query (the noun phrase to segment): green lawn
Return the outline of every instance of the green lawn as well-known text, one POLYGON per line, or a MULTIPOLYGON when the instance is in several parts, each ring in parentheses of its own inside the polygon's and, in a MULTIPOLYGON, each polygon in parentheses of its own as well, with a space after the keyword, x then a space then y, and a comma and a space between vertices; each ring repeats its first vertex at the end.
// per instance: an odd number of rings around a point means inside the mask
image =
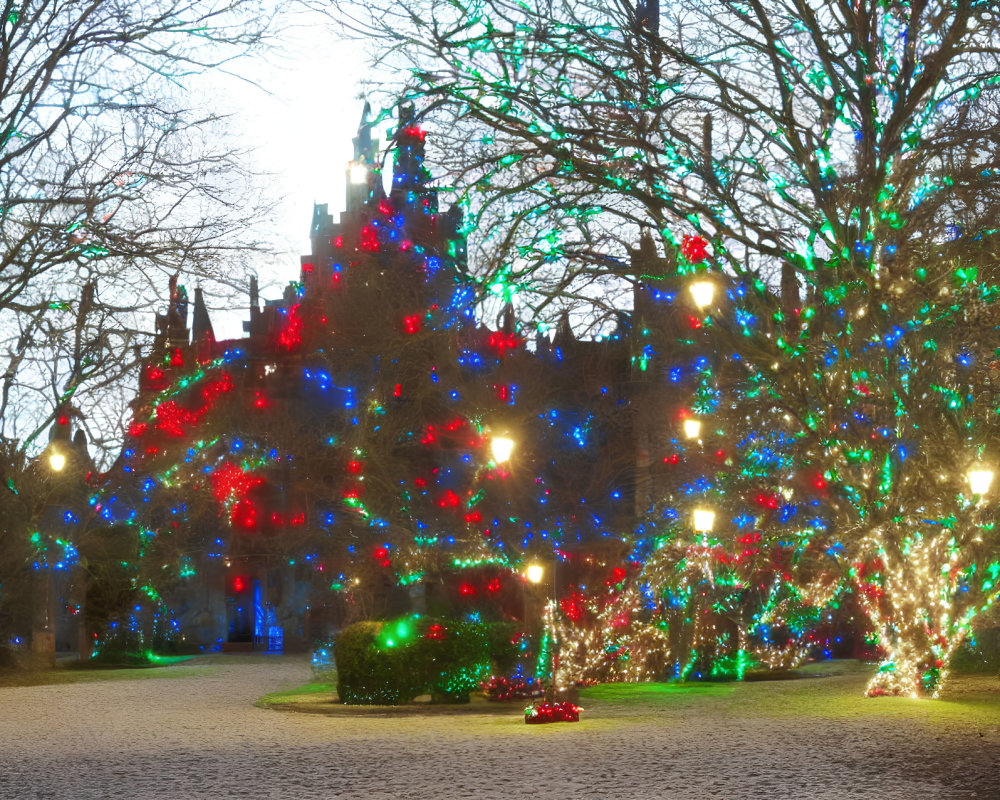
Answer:
MULTIPOLYGON (((875 667, 851 661, 813 663, 787 679, 718 683, 701 682, 673 683, 607 684, 580 689, 578 702, 584 709, 583 720, 680 717, 693 714, 735 719, 757 717, 774 719, 817 718, 831 721, 875 717, 919 720, 933 725, 935 720, 950 724, 997 725, 1000 721, 1000 681, 996 676, 968 675, 952 676, 940 699, 866 698, 862 693, 875 667)), ((257 706, 296 712, 363 716, 368 712, 408 714, 515 714, 528 703, 523 700, 492 702, 476 694, 467 705, 432 706, 425 701, 398 707, 345 706, 335 702, 335 689, 332 683, 311 683, 294 689, 268 694, 258 700, 257 706)))
POLYGON ((0 687, 32 686, 102 681, 131 680, 153 678, 190 676, 207 673, 204 667, 187 666, 183 667, 177 665, 191 660, 192 656, 160 656, 152 655, 147 665, 120 665, 74 661, 63 662, 52 668, 30 669, 0 668, 0 687))

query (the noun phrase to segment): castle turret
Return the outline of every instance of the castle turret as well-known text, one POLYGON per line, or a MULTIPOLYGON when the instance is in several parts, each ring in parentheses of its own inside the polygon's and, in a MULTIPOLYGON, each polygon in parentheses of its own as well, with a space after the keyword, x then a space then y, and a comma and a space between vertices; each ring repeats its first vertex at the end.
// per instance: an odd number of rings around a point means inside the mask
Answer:
POLYGON ((371 110, 370 104, 366 102, 363 111, 357 135, 353 140, 354 156, 347 169, 346 213, 354 213, 373 200, 381 199, 382 194, 380 175, 377 165, 378 140, 371 137, 373 124, 370 120, 371 110))
POLYGON ((428 187, 431 175, 424 165, 424 144, 425 134, 416 122, 414 108, 412 102, 399 105, 398 114, 399 125, 396 134, 396 145, 390 201, 397 208, 402 208, 407 205, 419 204, 423 213, 436 214, 438 209, 437 191, 428 187))
POLYGON ((174 273, 169 280, 169 290, 170 296, 167 314, 157 314, 155 322, 156 328, 156 349, 169 349, 186 346, 188 342, 187 318, 188 314, 188 299, 186 289, 178 283, 179 273, 174 273))
POLYGON ((215 337, 214 332, 208 311, 204 301, 203 291, 201 287, 196 287, 194 305, 192 317, 192 327, 191 334, 193 343, 210 342, 215 342, 215 337))

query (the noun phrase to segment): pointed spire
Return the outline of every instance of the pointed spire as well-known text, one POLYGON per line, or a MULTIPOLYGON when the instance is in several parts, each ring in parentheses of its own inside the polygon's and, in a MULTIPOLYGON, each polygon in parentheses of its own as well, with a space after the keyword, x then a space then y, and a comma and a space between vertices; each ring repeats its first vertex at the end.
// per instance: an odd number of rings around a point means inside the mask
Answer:
POLYGON ((354 156, 347 169, 346 212, 354 212, 373 199, 377 202, 384 196, 378 171, 376 170, 378 141, 372 138, 371 133, 374 123, 370 120, 371 112, 370 104, 366 100, 358 129, 358 135, 353 139, 354 149, 354 156))
POLYGON ((554 346, 561 349, 565 349, 575 344, 576 340, 569 319, 568 312, 564 311, 561 316, 557 326, 553 341, 554 346))
POLYGON ((65 404, 61 404, 55 411, 54 418, 49 430, 49 443, 58 441, 67 442, 71 441, 71 424, 72 408, 65 404))
POLYGON ((436 190, 426 187, 430 180, 430 175, 424 164, 424 141, 425 135, 417 123, 413 102, 400 103, 398 110, 398 125, 395 137, 396 148, 393 169, 393 178, 390 199, 398 210, 409 204, 415 205, 423 213, 437 214, 438 203, 436 190))
POLYGON ((516 332, 515 318, 515 314, 512 302, 508 301, 504 307, 500 317, 500 332, 507 334, 512 334, 516 332))
POLYGON ((184 287, 178 284, 179 273, 175 273, 169 277, 169 302, 166 314, 157 313, 155 320, 157 340, 157 347, 163 346, 174 347, 186 345, 188 337, 187 323, 188 309, 187 293, 184 287))
POLYGON ((259 328, 259 321, 261 316, 258 279, 256 275, 251 275, 249 282, 249 318, 243 322, 242 326, 244 332, 252 336, 258 332, 259 328))
POLYGON ((195 290, 194 306, 192 318, 192 342, 200 342, 206 340, 214 341, 215 339, 211 321, 204 300, 202 287, 197 287, 195 290))
POLYGON ((657 254, 655 244, 648 228, 644 228, 641 235, 639 245, 639 253, 642 258, 649 261, 656 259, 657 254))
POLYGON ((366 101, 363 110, 358 129, 358 135, 353 139, 354 151, 354 162, 374 165, 377 141, 373 140, 371 136, 373 124, 370 120, 371 112, 370 102, 366 101))

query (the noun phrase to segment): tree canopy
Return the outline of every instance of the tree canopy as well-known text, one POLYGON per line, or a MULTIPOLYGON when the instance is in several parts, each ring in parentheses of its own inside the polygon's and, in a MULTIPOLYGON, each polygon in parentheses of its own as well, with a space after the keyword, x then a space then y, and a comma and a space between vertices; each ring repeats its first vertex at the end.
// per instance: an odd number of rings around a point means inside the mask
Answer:
POLYGON ((629 269, 624 250, 644 230, 679 275, 703 274, 716 283, 716 301, 695 315, 716 346, 702 389, 717 397, 708 407, 728 437, 780 436, 786 459, 770 479, 793 498, 807 485, 823 486, 825 522, 843 550, 842 566, 866 606, 887 657, 871 692, 933 690, 970 622, 996 598, 997 545, 992 517, 965 479, 972 466, 995 464, 997 398, 994 392, 997 273, 997 76, 1000 65, 1000 18, 992 4, 970 0, 759 0, 698 3, 405 2, 338 6, 341 19, 379 40, 382 58, 410 67, 402 94, 422 98, 423 114, 456 134, 444 160, 482 229, 483 285, 503 284, 535 316, 566 302, 602 317, 618 304, 614 287, 650 278, 629 269))
POLYGON ((143 315, 167 284, 168 276, 179 271, 209 287, 239 282, 230 262, 237 248, 253 247, 253 240, 240 240, 262 208, 242 154, 224 136, 224 120, 198 104, 188 90, 196 74, 222 68, 266 42, 276 5, 230 0, 161 0, 140 5, 104 0, 76 3, 36 0, 25 3, 5 2, 0 23, 0 331, 4 354, 0 400, 0 437, 35 453, 34 439, 61 413, 73 413, 100 446, 119 442, 124 409, 120 381, 136 363, 134 348, 145 344, 143 315))

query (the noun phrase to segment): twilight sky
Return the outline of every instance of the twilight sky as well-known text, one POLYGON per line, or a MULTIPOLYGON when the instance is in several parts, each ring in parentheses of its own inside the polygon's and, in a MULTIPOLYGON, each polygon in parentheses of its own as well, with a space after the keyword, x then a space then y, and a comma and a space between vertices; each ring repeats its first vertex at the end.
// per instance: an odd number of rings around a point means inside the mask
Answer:
MULTIPOLYGON (((364 79, 371 79, 362 44, 338 38, 325 18, 305 16, 284 35, 281 49, 265 58, 239 64, 240 75, 257 82, 261 89, 236 78, 223 79, 221 87, 212 89, 213 101, 234 115, 231 126, 240 138, 240 143, 255 150, 254 169, 274 177, 267 182, 285 199, 267 230, 276 248, 286 255, 257 265, 263 297, 279 297, 283 284, 298 278, 298 256, 308 252, 308 231, 314 202, 327 203, 335 215, 344 209, 345 169, 353 154, 352 139, 356 134, 364 102, 359 97, 364 79)), ((235 316, 212 312, 217 339, 242 336, 241 324, 245 311, 235 316)), ((376 131, 384 143, 387 123, 376 131)))

